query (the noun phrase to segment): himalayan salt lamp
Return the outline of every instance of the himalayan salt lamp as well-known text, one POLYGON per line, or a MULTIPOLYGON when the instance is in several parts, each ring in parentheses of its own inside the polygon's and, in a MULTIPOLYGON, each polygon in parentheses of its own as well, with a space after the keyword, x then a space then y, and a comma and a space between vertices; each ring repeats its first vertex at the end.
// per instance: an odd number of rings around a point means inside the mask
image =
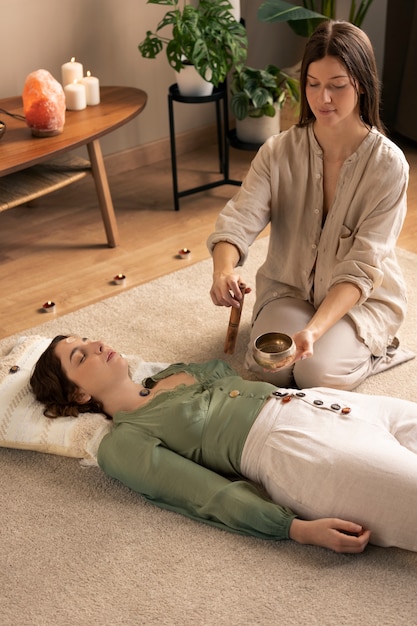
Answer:
POLYGON ((39 137, 49 137, 62 133, 65 121, 65 113, 66 107, 65 94, 62 85, 46 70, 40 69, 29 74, 26 79, 22 95, 24 113, 26 121, 34 136, 39 137))

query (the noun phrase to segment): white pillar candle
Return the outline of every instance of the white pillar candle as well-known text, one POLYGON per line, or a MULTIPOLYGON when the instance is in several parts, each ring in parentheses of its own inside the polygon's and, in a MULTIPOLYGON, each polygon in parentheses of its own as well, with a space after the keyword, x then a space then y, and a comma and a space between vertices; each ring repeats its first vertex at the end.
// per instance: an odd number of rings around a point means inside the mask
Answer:
POLYGON ((84 85, 80 83, 74 82, 65 86, 64 89, 66 100, 66 110, 80 110, 85 109, 87 105, 86 98, 86 90, 84 85))
POLYGON ((80 63, 75 61, 75 57, 72 57, 70 62, 65 63, 61 66, 62 84, 64 87, 69 84, 74 83, 74 81, 80 81, 83 77, 83 65, 80 63))
POLYGON ((86 92, 86 97, 87 105, 96 105, 100 103, 100 91, 99 80, 97 77, 91 76, 91 72, 87 70, 87 74, 80 82, 85 86, 86 92))

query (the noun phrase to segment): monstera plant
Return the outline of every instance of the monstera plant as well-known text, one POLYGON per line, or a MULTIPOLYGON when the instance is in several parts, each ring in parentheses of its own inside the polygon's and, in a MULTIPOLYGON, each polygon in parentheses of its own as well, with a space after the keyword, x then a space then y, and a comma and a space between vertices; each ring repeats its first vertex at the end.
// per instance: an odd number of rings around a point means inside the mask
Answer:
POLYGON ((152 59, 165 49, 169 64, 178 73, 188 64, 192 64, 200 76, 216 86, 223 82, 232 67, 238 67, 245 62, 247 54, 247 37, 245 27, 234 18, 231 12, 232 6, 227 0, 199 0, 198 5, 191 5, 185 0, 148 0, 148 4, 164 5, 169 8, 165 15, 157 25, 155 31, 147 31, 145 38, 138 46, 143 57, 152 59))

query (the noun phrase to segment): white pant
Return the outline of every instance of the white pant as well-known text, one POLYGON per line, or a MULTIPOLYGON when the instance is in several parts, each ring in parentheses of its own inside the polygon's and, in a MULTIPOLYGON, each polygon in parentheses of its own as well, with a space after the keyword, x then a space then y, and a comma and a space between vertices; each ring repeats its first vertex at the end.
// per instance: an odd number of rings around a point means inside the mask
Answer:
POLYGON ((254 361, 252 353, 253 343, 258 336, 267 332, 281 332, 291 336, 305 327, 315 313, 314 307, 307 302, 294 298, 286 297, 272 301, 263 307, 253 324, 245 364, 247 368, 260 378, 278 386, 296 386, 300 388, 323 386, 351 390, 355 388, 369 376, 410 359, 414 356, 411 352, 398 349, 392 354, 382 357, 375 358, 363 341, 358 337, 355 326, 349 317, 345 316, 326 332, 314 345, 314 353, 312 357, 301 361, 297 361, 294 365, 272 373, 266 372, 254 361))
POLYGON ((287 506, 303 519, 334 517, 356 522, 371 530, 371 543, 382 546, 395 546, 417 552, 417 403, 399 399, 319 388, 305 390, 305 398, 293 396, 290 402, 284 404, 281 399, 271 398, 258 417, 248 436, 242 455, 241 470, 246 477, 264 487, 273 501, 282 506, 287 506), (351 413, 345 414, 330 406, 350 407, 351 413), (323 401, 322 406, 315 406, 314 400, 323 401))

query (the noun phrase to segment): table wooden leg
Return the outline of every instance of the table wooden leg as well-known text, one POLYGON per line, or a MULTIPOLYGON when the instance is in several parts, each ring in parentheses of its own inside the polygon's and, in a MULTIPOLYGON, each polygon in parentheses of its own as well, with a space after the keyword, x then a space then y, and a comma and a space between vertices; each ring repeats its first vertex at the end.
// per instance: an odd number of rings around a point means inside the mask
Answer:
POLYGON ((116 247, 119 243, 119 234, 112 200, 100 144, 98 139, 87 144, 88 152, 91 164, 92 172, 95 184, 105 230, 109 247, 116 247))

